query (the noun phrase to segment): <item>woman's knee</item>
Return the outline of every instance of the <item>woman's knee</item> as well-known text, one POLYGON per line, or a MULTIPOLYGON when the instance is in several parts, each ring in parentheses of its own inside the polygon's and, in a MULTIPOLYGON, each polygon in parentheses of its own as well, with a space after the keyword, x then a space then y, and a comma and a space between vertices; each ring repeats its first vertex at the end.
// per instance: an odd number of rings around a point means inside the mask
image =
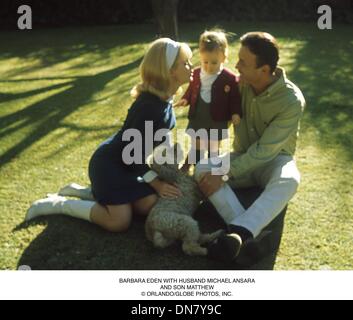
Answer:
POLYGON ((156 195, 152 195, 140 200, 139 200, 134 203, 133 204, 133 208, 136 213, 142 215, 147 216, 158 201, 158 196, 156 195))
POLYGON ((130 227, 132 219, 132 210, 128 208, 121 209, 113 208, 114 209, 110 208, 108 209, 109 213, 109 218, 106 223, 106 229, 111 232, 115 233, 119 233, 126 232, 130 227))

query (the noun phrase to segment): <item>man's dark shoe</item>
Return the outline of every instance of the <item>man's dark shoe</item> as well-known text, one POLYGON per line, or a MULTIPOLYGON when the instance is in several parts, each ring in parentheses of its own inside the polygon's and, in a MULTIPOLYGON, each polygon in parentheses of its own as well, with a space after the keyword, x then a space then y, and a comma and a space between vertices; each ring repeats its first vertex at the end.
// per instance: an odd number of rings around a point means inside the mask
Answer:
POLYGON ((222 235, 208 245, 208 256, 212 259, 227 263, 233 262, 239 255, 242 244, 242 239, 238 234, 234 233, 226 234, 228 233, 223 233, 222 235))

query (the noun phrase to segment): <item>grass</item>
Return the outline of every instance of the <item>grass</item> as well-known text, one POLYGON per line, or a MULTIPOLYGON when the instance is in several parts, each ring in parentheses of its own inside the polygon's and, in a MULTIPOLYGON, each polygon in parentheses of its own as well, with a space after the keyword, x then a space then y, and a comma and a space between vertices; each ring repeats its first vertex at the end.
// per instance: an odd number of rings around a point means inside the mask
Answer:
MULTIPOLYGON (((223 269, 221 265, 202 259, 185 257, 178 246, 162 251, 155 250, 144 238, 143 219, 136 218, 129 233, 119 235, 110 234, 88 223, 60 216, 45 218, 26 224, 22 223, 26 210, 33 201, 73 181, 88 185, 87 165, 91 155, 99 143, 117 131, 121 126, 131 102, 129 91, 138 80, 138 67, 147 44, 153 40, 153 28, 147 25, 43 30, 27 32, 0 32, 0 67, 0 269, 15 269, 24 263, 38 269, 223 269)), ((272 267, 276 270, 316 270, 325 269, 344 270, 353 269, 353 165, 353 96, 352 92, 353 74, 353 39, 349 26, 335 26, 334 31, 319 31, 314 24, 235 24, 222 24, 226 30, 241 34, 250 30, 261 29, 269 31, 278 37, 282 50, 281 65, 285 67, 289 76, 304 92, 308 103, 298 144, 297 158, 303 181, 297 194, 289 206, 280 250, 272 267)), ((198 24, 180 26, 183 41, 191 43, 195 51, 194 63, 198 60, 196 49, 198 36, 206 26, 198 24)), ((228 67, 233 68, 239 44, 233 38, 228 67)), ((187 122, 184 111, 178 111, 178 128, 184 128, 187 122)))

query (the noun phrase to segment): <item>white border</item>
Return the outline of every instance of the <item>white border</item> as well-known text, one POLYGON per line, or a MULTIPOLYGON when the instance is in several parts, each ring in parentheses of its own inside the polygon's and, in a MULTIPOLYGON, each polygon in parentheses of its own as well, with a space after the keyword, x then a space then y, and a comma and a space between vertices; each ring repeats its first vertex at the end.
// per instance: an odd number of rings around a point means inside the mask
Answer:
MULTIPOLYGON (((293 300, 314 300, 342 299, 347 300, 353 298, 353 272, 333 271, 257 271, 253 272, 247 271, 101 271, 93 272, 83 271, 69 272, 61 271, 57 272, 17 271, 5 271, 0 273, 0 299, 5 300, 17 299, 22 300, 30 299, 39 300, 74 300, 78 299, 89 300, 204 300, 293 300), (237 283, 223 283, 213 284, 215 287, 203 287, 207 290, 179 290, 181 292, 223 292, 231 292, 231 296, 227 297, 195 296, 190 297, 184 296, 171 296, 165 297, 147 296, 147 292, 164 292, 169 290, 160 290, 161 284, 157 282, 172 278, 176 281, 185 281, 185 279, 205 279, 204 285, 210 285, 206 279, 236 279, 237 283), (121 279, 140 279, 146 283, 121 283, 121 279), (256 283, 241 283, 242 279, 253 279, 256 283), (142 292, 146 293, 142 297, 142 292)), ((175 294, 178 290, 172 290, 175 294)))

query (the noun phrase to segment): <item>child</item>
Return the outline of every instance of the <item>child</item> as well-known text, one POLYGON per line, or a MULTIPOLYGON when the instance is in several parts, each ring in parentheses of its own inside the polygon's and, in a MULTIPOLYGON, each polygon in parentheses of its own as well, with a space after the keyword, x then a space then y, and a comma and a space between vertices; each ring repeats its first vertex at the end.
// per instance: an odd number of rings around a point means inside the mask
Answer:
POLYGON ((183 97, 174 107, 184 107, 190 104, 189 117, 189 123, 187 129, 194 129, 196 132, 201 129, 206 129, 208 134, 208 139, 201 138, 197 138, 189 133, 192 141, 192 146, 185 164, 181 170, 188 171, 191 164, 195 164, 202 160, 204 152, 208 151, 209 157, 219 155, 219 142, 229 136, 222 136, 222 129, 228 129, 230 120, 236 127, 240 122, 242 113, 240 95, 238 87, 237 79, 234 73, 224 67, 224 63, 228 57, 228 42, 225 33, 221 31, 206 31, 201 35, 199 45, 201 68, 195 69, 193 78, 186 93, 183 97), (211 137, 210 133, 210 129, 215 129, 219 131, 216 137, 211 137), (196 159, 193 158, 196 153, 196 159))

